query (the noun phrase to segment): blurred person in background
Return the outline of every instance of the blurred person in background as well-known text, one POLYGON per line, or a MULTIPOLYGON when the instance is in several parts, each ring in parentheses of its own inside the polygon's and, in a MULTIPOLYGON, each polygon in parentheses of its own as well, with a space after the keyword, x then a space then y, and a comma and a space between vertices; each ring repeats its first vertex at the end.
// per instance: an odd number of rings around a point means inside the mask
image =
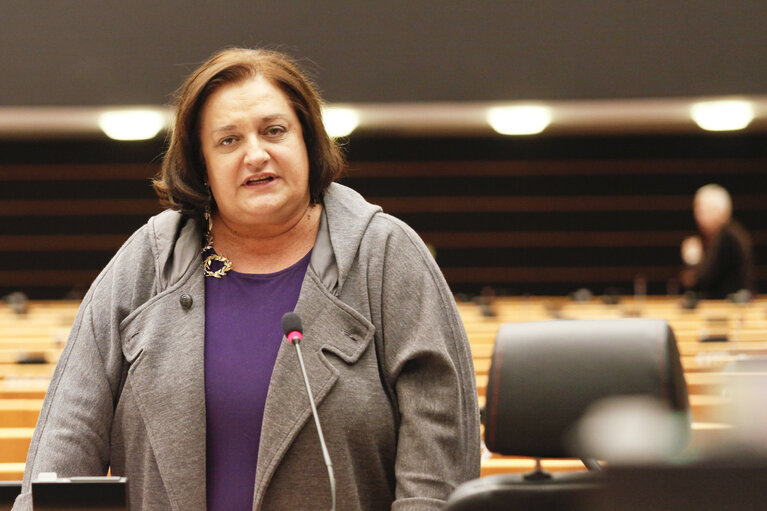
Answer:
POLYGON ((732 218, 732 201, 726 189, 716 184, 709 184, 702 187, 696 192, 693 203, 693 211, 700 235, 690 236, 682 242, 682 259, 688 267, 681 273, 681 282, 689 290, 696 292, 701 299, 723 299, 739 292, 754 293, 752 243, 749 234, 739 223, 732 218))

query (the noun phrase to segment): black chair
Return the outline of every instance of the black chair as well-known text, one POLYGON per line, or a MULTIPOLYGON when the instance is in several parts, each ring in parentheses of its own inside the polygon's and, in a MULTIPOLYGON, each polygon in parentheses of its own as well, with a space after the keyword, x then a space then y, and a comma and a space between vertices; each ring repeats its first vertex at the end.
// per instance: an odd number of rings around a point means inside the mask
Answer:
POLYGON ((503 324, 497 334, 487 388, 484 413, 485 443, 490 451, 504 455, 525 456, 537 459, 536 470, 527 474, 506 474, 490 476, 464 483, 450 496, 445 511, 486 511, 523 509, 550 510, 590 509, 605 483, 598 465, 576 440, 577 427, 587 410, 594 404, 606 398, 621 396, 650 396, 664 403, 681 424, 675 451, 683 449, 689 440, 690 415, 687 391, 674 333, 664 320, 628 318, 603 320, 560 320, 503 324), (581 458, 590 471, 550 474, 541 468, 541 458, 581 458))
POLYGON ((80 511, 84 510, 101 511, 128 511, 130 507, 128 500, 128 482, 126 477, 105 476, 58 478, 52 473, 53 477, 39 478, 32 481, 32 496, 35 511, 80 511))
POLYGON ((21 493, 21 481, 0 481, 0 511, 10 511, 16 498, 21 493))

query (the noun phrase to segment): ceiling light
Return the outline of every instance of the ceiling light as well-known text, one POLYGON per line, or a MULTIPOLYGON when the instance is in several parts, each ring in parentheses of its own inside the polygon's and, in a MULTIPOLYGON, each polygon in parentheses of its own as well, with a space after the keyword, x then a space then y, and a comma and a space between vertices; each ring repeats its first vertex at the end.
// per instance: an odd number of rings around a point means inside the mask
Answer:
POLYGON ((737 100, 721 100, 696 103, 691 107, 691 115, 693 119, 702 129, 710 131, 722 131, 739 130, 744 128, 754 119, 754 114, 752 106, 750 102, 737 100))
POLYGON ((493 107, 488 109, 486 117, 487 121, 496 132, 506 135, 527 135, 540 133, 548 126, 551 121, 551 112, 547 107, 539 106, 510 106, 506 107, 493 107))
POLYGON ((150 139, 156 136, 159 131, 165 127, 166 123, 165 116, 160 111, 145 109, 139 110, 122 110, 106 111, 99 115, 98 122, 99 126, 104 133, 111 138, 117 140, 143 140, 150 139))
POLYGON ((359 124, 359 115, 357 111, 351 108, 335 107, 325 107, 322 113, 324 126, 329 136, 334 137, 341 137, 349 135, 356 129, 359 124))

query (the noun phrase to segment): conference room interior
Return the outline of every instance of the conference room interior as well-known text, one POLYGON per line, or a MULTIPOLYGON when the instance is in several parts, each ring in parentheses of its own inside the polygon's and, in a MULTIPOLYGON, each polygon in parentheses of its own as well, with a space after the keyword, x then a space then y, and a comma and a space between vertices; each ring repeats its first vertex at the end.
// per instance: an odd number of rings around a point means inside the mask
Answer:
MULTIPOLYGON (((0 61, 9 72, 0 102, 0 468, 0 481, 21 481, 27 449, 47 387, 81 301, 90 284, 130 235, 161 209, 150 181, 159 170, 173 111, 170 99, 185 70, 225 45, 276 46, 308 61, 327 102, 326 114, 346 122, 337 135, 348 161, 341 182, 411 226, 430 248, 454 296, 472 348, 480 406, 484 404, 498 330, 507 323, 657 318, 672 327, 689 399, 691 441, 676 459, 687 461, 742 452, 741 441, 767 453, 767 437, 752 422, 766 420, 756 409, 766 403, 757 391, 767 384, 767 373, 757 372, 740 404, 732 390, 733 363, 767 358, 767 75, 763 65, 767 42, 759 20, 767 20, 765 7, 744 0, 726 9, 706 0, 693 20, 688 6, 623 8, 605 1, 578 8, 546 2, 538 10, 491 1, 483 8, 395 2, 394 10, 375 6, 331 9, 321 15, 336 31, 310 23, 322 10, 306 1, 285 11, 265 2, 272 23, 263 23, 255 8, 237 5, 249 14, 237 20, 195 5, 186 14, 196 27, 207 15, 211 30, 181 49, 180 1, 169 2, 150 23, 146 14, 128 14, 142 23, 110 36, 94 29, 101 15, 114 26, 125 12, 77 7, 64 18, 81 17, 83 30, 93 40, 69 42, 53 13, 33 21, 39 7, 2 8, 10 31, 0 39, 24 38, 23 31, 38 22, 50 30, 50 39, 13 47, 0 61), (690 293, 681 280, 683 239, 698 233, 692 206, 696 189, 713 182, 725 187, 732 197, 733 217, 747 229, 753 243, 754 287, 748 292, 710 301, 690 293), (108 133, 104 114, 146 114, 138 128, 158 123, 142 140, 108 133), (722 127, 709 125, 694 112, 713 107, 715 121, 727 121, 723 108, 745 109, 746 121, 722 127), (363 22, 388 25, 392 33, 352 31, 359 46, 348 45, 348 27, 363 22), (150 43, 144 37, 165 22, 168 31, 150 43), (526 114, 534 126, 501 126, 526 114), (252 36, 247 16, 263 30, 252 36), (37 69, 30 61, 45 52, 37 69), (414 23, 427 10, 433 18, 414 23)), ((482 476, 527 473, 537 468, 532 459, 484 450, 482 476)), ((580 459, 543 459, 543 469, 553 473, 588 470, 580 459)))

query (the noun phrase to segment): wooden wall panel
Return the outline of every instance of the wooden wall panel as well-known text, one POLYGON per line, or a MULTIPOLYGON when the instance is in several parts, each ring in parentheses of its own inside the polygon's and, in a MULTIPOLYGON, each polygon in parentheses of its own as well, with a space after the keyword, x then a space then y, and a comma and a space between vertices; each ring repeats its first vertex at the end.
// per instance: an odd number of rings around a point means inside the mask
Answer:
MULTIPOLYGON (((665 293, 680 269, 679 245, 683 237, 695 231, 690 199, 698 186, 714 181, 726 186, 733 195, 736 216, 754 236, 760 286, 767 289, 767 135, 740 138, 660 137, 569 138, 560 140, 391 138, 353 139, 348 143, 349 168, 342 181, 412 226, 434 250, 438 262, 455 292, 476 293, 487 285, 509 294, 566 294, 584 286, 599 294, 607 290, 630 293, 636 277, 647 279, 650 293, 665 293)), ((139 146, 135 152, 103 142, 61 141, 36 144, 34 153, 30 143, 0 144, 0 257, 0 296, 19 289, 35 298, 58 298, 81 293, 129 235, 159 209, 149 181, 158 169, 161 145, 139 146)))

